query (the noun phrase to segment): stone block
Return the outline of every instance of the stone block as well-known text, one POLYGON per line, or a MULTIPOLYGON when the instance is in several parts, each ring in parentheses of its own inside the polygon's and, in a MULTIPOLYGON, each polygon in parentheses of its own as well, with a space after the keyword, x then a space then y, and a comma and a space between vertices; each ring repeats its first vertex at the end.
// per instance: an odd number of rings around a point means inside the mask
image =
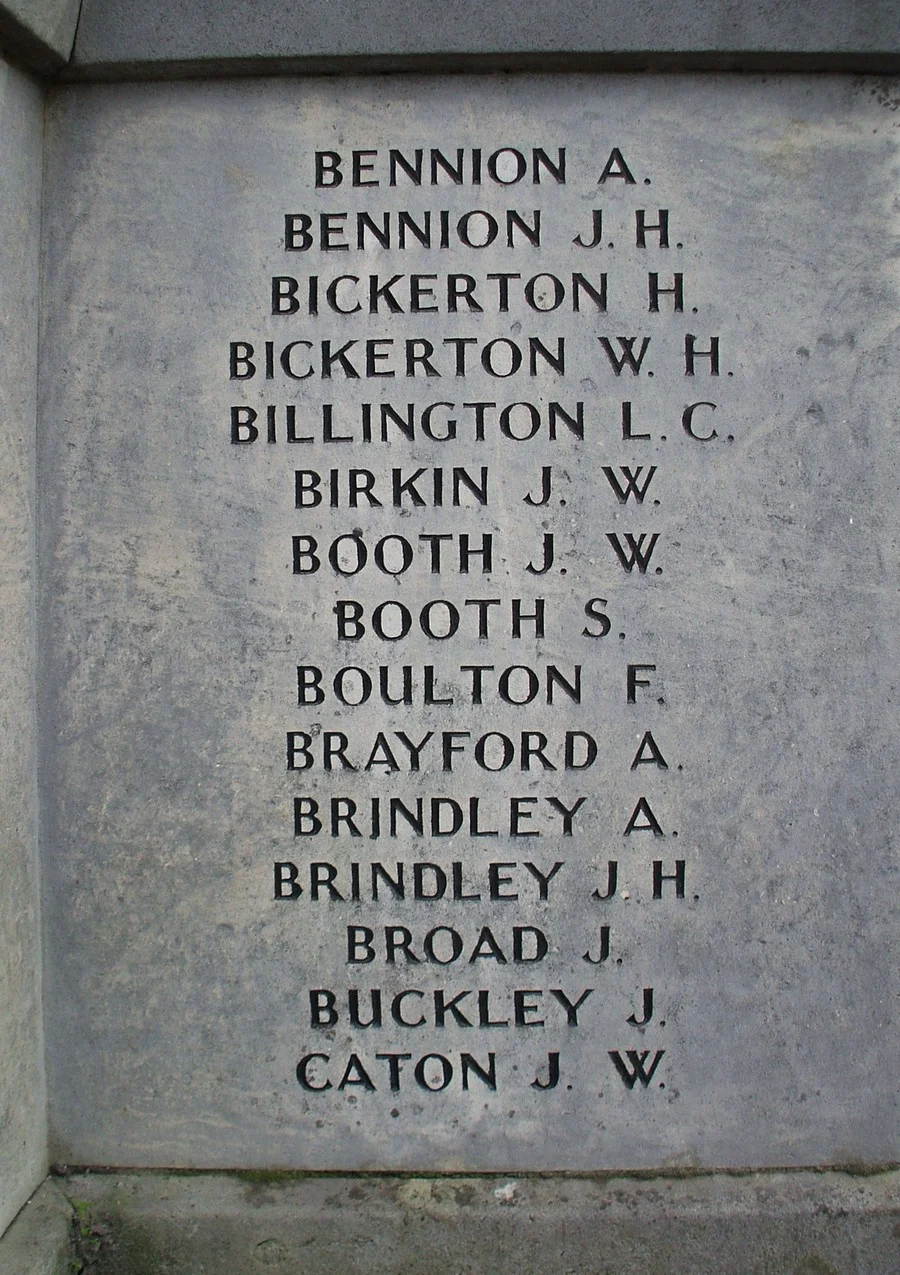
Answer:
POLYGON ((895 280, 886 247, 896 223, 895 101, 884 84, 846 77, 546 77, 239 81, 57 89, 49 115, 41 400, 42 689, 48 1034, 54 1159, 87 1166, 510 1172, 878 1164, 896 1160, 892 934, 896 627, 895 280))
POLYGON ((98 75, 184 73, 302 69, 429 67, 452 70, 468 66, 592 66, 597 69, 688 67, 712 69, 839 68, 885 72, 898 69, 900 37, 895 6, 887 0, 868 0, 850 5, 838 0, 811 7, 705 0, 689 5, 647 0, 635 5, 621 0, 572 0, 551 4, 524 0, 513 7, 485 6, 473 0, 461 0, 453 6, 398 0, 368 0, 367 4, 259 3, 255 0, 229 0, 229 4, 180 0, 167 6, 165 23, 159 21, 159 7, 148 0, 84 0, 71 71, 75 74, 98 75))
POLYGON ((898 1174, 851 1177, 836 1173, 797 1173, 678 1179, 392 1178, 279 1179, 276 1175, 177 1177, 164 1174, 77 1176, 65 1186, 96 1230, 91 1255, 97 1275, 141 1275, 157 1271, 180 1275, 237 1269, 250 1275, 395 1275, 441 1275, 485 1270, 497 1275, 550 1271, 576 1275, 653 1275, 657 1272, 702 1272, 706 1275, 885 1275, 897 1266, 898 1174))

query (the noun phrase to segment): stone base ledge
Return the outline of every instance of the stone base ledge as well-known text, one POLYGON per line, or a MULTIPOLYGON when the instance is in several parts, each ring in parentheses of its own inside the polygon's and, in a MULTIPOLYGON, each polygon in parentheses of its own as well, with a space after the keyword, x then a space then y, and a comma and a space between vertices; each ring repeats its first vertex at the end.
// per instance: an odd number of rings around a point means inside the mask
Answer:
POLYGON ((253 1172, 225 1174, 79 1173, 57 1181, 76 1211, 84 1269, 94 1275, 255 1275, 460 1275, 484 1271, 494 1275, 657 1275, 891 1275, 900 1269, 900 1172, 791 1171, 658 1177, 628 1176, 448 1177, 309 1175, 253 1172))
POLYGON ((72 1275, 70 1244, 73 1214, 73 1209, 55 1181, 48 1179, 35 1193, 0 1239, 0 1274, 5 1275, 72 1275))

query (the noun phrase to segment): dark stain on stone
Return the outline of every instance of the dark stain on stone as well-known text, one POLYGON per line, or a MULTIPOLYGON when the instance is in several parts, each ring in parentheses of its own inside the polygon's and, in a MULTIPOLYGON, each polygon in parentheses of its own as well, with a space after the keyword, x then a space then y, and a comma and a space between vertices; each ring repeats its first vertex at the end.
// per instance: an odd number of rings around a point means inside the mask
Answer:
POLYGON ((810 1255, 803 1259, 799 1265, 794 1268, 792 1275, 841 1275, 840 1270, 817 1255, 810 1255))

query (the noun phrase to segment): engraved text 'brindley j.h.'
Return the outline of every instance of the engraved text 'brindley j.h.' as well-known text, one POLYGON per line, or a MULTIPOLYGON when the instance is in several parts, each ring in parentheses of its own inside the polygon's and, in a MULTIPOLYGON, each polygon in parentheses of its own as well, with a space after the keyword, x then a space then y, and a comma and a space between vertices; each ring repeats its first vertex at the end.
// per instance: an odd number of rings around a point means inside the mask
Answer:
MULTIPOLYGON (((596 1030, 589 1012, 595 986, 516 987, 554 964, 553 903, 576 907, 565 856, 590 851, 577 817, 591 798, 591 769, 610 765, 602 730, 564 726, 581 705, 598 701, 591 647, 613 631, 606 598, 585 595, 576 557, 567 592, 581 603, 582 624, 562 636, 552 598, 534 595, 534 585, 551 571, 565 577, 572 551, 545 515, 566 507, 571 446, 592 442, 598 404, 580 397, 397 403, 350 393, 352 382, 466 380, 475 373, 500 381, 566 376, 567 343, 587 338, 615 378, 656 374, 645 365, 654 336, 592 331, 626 299, 613 271, 595 264, 605 244, 603 207, 591 207, 585 225, 565 227, 572 267, 562 274, 540 266, 541 247, 561 229, 542 208, 341 211, 320 207, 283 216, 283 249, 313 264, 310 273, 275 274, 270 281, 271 315, 303 323, 291 336, 233 340, 228 357, 233 383, 275 383, 280 391, 311 378, 342 381, 339 396, 313 412, 300 401, 232 404, 229 433, 234 446, 287 444, 400 449, 463 443, 472 456, 488 439, 526 446, 538 462, 504 538, 497 530, 414 530, 417 510, 491 511, 503 473, 497 464, 296 467, 292 500, 301 529, 291 536, 291 567, 305 586, 334 592, 330 630, 320 634, 322 661, 296 666, 296 703, 317 725, 286 731, 286 766, 304 788, 314 776, 321 786, 291 799, 298 856, 274 861, 274 901, 334 909, 337 903, 456 905, 453 923, 366 924, 345 917, 343 958, 352 986, 308 988, 309 1027, 322 1033, 349 1027, 355 1048, 336 1058, 330 1048, 306 1051, 297 1064, 298 1083, 309 1093, 485 1087, 510 1085, 508 1049, 496 1046, 497 1030, 544 1029, 553 1042, 537 1075, 518 1078, 537 1090, 554 1089, 568 1073, 563 1046, 567 1029, 596 1030), (319 337, 318 326, 333 316, 365 316, 382 325, 396 315, 565 317, 561 334, 483 335, 319 337), (471 258, 498 242, 529 255, 529 269, 371 272, 331 266, 335 254, 374 255, 464 249, 471 258), (479 772, 486 789, 469 795, 371 795, 372 777, 464 775, 479 772), (443 653, 458 635, 485 645, 490 663, 402 663, 405 642, 423 637, 443 653), (429 587, 456 575, 492 579, 502 563, 503 588, 495 596, 431 597, 429 587), (581 787, 539 795, 506 795, 488 776, 562 776, 581 787), (324 714, 373 703, 385 706, 384 729, 327 728, 324 714), (463 706, 466 725, 444 730, 399 729, 419 709, 463 706), (342 511, 399 509, 403 527, 380 534, 341 524, 342 511), (390 645, 390 664, 329 663, 324 652, 347 652, 368 635, 390 645), (552 632, 579 656, 566 664, 516 659, 516 642, 535 648, 552 632), (399 596, 378 601, 342 596, 350 582, 380 576, 404 582, 399 596), (368 1042, 386 1025, 432 1038, 419 1052, 380 1050, 368 1042), (411 836, 434 857, 358 859, 357 843, 386 841, 403 854, 411 836), (473 1048, 450 1056, 439 1040, 447 1025, 472 1030, 473 1048), (489 848, 500 838, 527 846, 536 860, 495 859, 489 848), (525 899, 544 904, 552 926, 514 923, 525 899), (371 971, 399 969, 424 986, 381 988, 371 971), (476 977, 489 965, 504 975, 492 988, 459 986, 457 970, 476 977), (542 728, 515 729, 515 709, 541 705, 542 728), (508 922, 484 924, 478 908, 486 902, 508 922), (435 966, 458 979, 433 987, 435 966)), ((313 187, 321 201, 341 187, 466 186, 566 183, 567 150, 535 149, 315 152, 313 187)), ((614 403, 624 463, 598 467, 613 506, 660 506, 658 464, 639 464, 651 434, 635 428, 629 399, 614 403)), ((642 986, 606 1057, 627 1089, 656 1082, 666 1048, 635 1048, 654 1016, 655 988, 642 986)), ((575 953, 587 971, 615 960, 612 927, 598 905, 616 900, 620 863, 609 857, 597 885, 580 903, 597 917, 590 949, 575 953)), ((670 251, 668 208, 620 207, 605 222, 633 236, 633 256, 670 251)), ((627 574, 660 574, 657 531, 608 532, 609 561, 627 574)), ((647 900, 686 899, 685 859, 656 852, 640 868, 647 900)), ((646 314, 685 312, 685 273, 645 270, 646 314)), ((682 376, 720 375, 719 337, 683 334, 682 376)), ((710 420, 718 405, 707 398, 679 404, 672 427, 697 444, 718 439, 710 420)), ((648 784, 611 835, 665 839, 648 784)), ((645 721, 624 773, 670 769, 651 726, 645 721)), ((655 664, 624 658, 619 692, 629 705, 651 690, 655 664)), ((638 186, 620 149, 613 147, 599 168, 596 185, 638 186)))

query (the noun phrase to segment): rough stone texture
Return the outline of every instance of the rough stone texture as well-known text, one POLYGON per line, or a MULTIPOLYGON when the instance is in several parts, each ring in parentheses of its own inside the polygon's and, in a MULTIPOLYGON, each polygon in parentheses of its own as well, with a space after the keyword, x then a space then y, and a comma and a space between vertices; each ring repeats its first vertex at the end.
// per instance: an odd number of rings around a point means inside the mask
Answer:
MULTIPOLYGON (((46 329, 42 350, 42 583, 48 991, 54 1158, 77 1164, 430 1169, 731 1167, 895 1160, 890 960, 894 598, 885 573, 895 535, 896 434, 889 425, 895 294, 884 252, 892 217, 895 112, 866 81, 548 80, 177 85, 59 92, 48 125, 46 329), (610 314, 533 314, 518 297, 507 315, 270 316, 269 274, 348 271, 322 253, 303 261, 280 247, 286 209, 397 207, 388 190, 311 191, 312 149, 443 141, 449 119, 459 143, 569 144, 568 185, 403 190, 416 207, 544 208, 546 247, 344 255, 357 271, 551 269, 564 278, 583 260, 570 241, 599 197, 608 213, 610 314), (586 441, 511 445, 493 426, 482 451, 467 432, 449 451, 427 441, 365 451, 371 466, 489 462, 496 486, 488 509, 293 511, 294 448, 228 444, 229 404, 285 402, 292 382, 229 382, 230 340, 528 335, 570 339, 567 376, 460 379, 441 350, 442 381, 301 381, 301 421, 314 429, 320 403, 337 401, 340 426, 360 400, 586 398, 586 441), (574 839, 544 817, 528 858, 567 866, 548 905, 521 884, 522 904, 336 904, 272 901, 272 861, 457 862, 482 883, 487 852, 476 839, 293 838, 293 796, 388 794, 486 794, 488 822, 513 794, 589 796, 574 839), (450 776, 430 761, 420 774, 292 774, 283 769, 286 729, 346 729, 357 761, 380 731, 593 728, 604 762, 584 775, 481 774, 468 756, 450 776), (440 686, 464 686, 461 664, 565 663, 584 660, 586 705, 512 710, 490 695, 487 708, 385 709, 297 708, 296 664, 437 664, 440 686), (553 529, 565 568, 540 581, 551 619, 545 641, 479 643, 471 622, 454 644, 335 644, 330 610, 338 598, 535 597, 522 565, 538 554, 543 525, 553 529), (545 988, 546 1029, 488 1030, 314 1029, 307 991, 348 988, 489 988, 508 1018, 512 987, 545 988), (356 527, 366 535, 492 530, 498 540, 493 578, 432 576, 422 557, 403 579, 291 575, 291 533, 310 529, 323 540, 356 527), (346 924, 413 926, 457 925, 470 946, 483 923, 509 941, 512 922, 546 927, 552 955, 538 967, 345 965, 346 924), (400 1097, 389 1090, 375 1052, 436 1050, 500 1059, 498 1089, 424 1093, 406 1077, 400 1097), (599 463, 657 463, 659 509, 616 506, 599 463), (683 250, 642 257, 627 227, 648 196, 670 208, 683 250), (655 379, 613 376, 598 334, 653 332, 655 379), (660 575, 622 574, 606 534, 658 529, 660 575), (647 315, 645 269, 674 267, 685 269, 688 314, 647 315), (685 381, 684 333, 721 334, 723 374, 685 381), (666 1051, 652 1088, 623 1089, 609 1051, 666 1051), (709 446, 686 439, 681 408, 716 393, 719 434, 709 446), (677 849, 690 883, 685 900, 650 900, 651 860, 672 871, 677 849), (530 514, 522 499, 552 461, 570 504, 530 514), (330 1053, 331 1093, 301 1091, 293 1067, 310 1051, 330 1053), (661 775, 627 769, 645 729, 652 729, 673 764, 661 775), (568 1029, 547 988, 595 989, 579 1030, 568 1029), (604 597, 615 624, 604 643, 584 638, 581 600, 604 597), (657 665, 659 685, 630 707, 622 693, 629 660, 657 665), (635 164, 636 186, 596 187, 611 142, 635 164), (652 798, 666 836, 621 834, 640 793, 652 798), (336 1088, 352 1050, 379 1071, 379 1092, 336 1088), (612 924, 616 965, 586 966, 601 919, 612 924), (563 1083, 550 1095, 529 1085, 552 1051, 562 1051, 563 1083), (650 441, 622 444, 619 408, 626 395, 650 441), (645 986, 658 993, 649 1028, 627 1024, 645 986), (609 858, 622 862, 617 897, 597 908, 609 858)), ((307 444, 301 462, 322 470, 364 454, 307 444)), ((500 835, 490 859, 523 862, 521 843, 500 835)))
POLYGON ((508 7, 464 0, 452 5, 401 0, 260 3, 256 0, 178 0, 167 5, 164 23, 155 0, 85 0, 71 69, 87 74, 111 74, 119 67, 157 74, 165 67, 207 73, 212 69, 251 68, 255 61, 271 68, 326 68, 345 59, 392 67, 428 58, 450 70, 471 60, 517 63, 529 58, 544 65, 556 55, 571 64, 578 57, 595 57, 604 65, 624 65, 636 69, 673 63, 733 69, 769 65, 837 65, 842 58, 848 68, 885 72, 897 69, 900 52, 900 24, 893 0, 832 0, 818 5, 774 4, 765 1, 702 0, 694 4, 673 4, 655 0, 566 0, 562 3, 524 0, 508 7))
POLYGON ((53 1182, 46 1181, 24 1207, 14 1222, 0 1239, 0 1270, 5 1275, 71 1275, 69 1240, 73 1211, 65 1196, 53 1182))
POLYGON ((888 84, 847 78, 492 78, 71 88, 56 92, 48 124, 46 323, 42 351, 42 714, 53 1158, 76 1165, 475 1170, 786 1166, 896 1160, 892 955, 897 642, 894 581, 897 463, 892 364, 897 291, 886 249, 894 225, 896 101, 888 84), (420 773, 285 771, 285 731, 344 730, 360 763, 380 731, 560 731, 571 726, 597 733, 601 762, 584 773, 482 773, 467 753, 450 775, 429 758, 420 773), (469 271, 552 271, 568 281, 573 270, 609 271, 609 309, 536 313, 516 290, 508 312, 341 315, 326 310, 324 280, 338 274, 469 271), (513 796, 587 798, 572 839, 541 809, 542 842, 435 837, 293 836, 293 797, 315 798, 483 794, 487 827, 513 796), (285 254, 283 213, 398 208, 543 209, 544 247, 349 252, 285 254), (456 862, 485 889, 485 861, 566 865, 545 904, 519 866, 520 904, 373 902, 273 901, 273 862, 352 861, 456 862), (315 147, 568 146, 568 183, 312 190, 315 147), (585 438, 514 444, 492 422, 479 445, 468 416, 455 443, 360 444, 359 402, 585 401, 585 438), (546 598, 546 638, 479 640, 471 617, 455 641, 334 642, 336 599, 546 598), (228 342, 303 339, 353 340, 431 336, 443 379, 229 381, 228 342), (296 466, 372 466, 489 465, 493 487, 487 508, 293 509, 296 466), (324 540, 357 526, 365 535, 484 532, 497 536, 494 575, 431 574, 426 557, 403 578, 292 574, 291 536, 308 530, 324 540), (484 924, 509 948, 512 923, 545 927, 552 948, 543 966, 389 964, 346 965, 346 925, 409 925, 419 954, 427 925, 458 926, 469 948, 484 924), (435 665, 453 708, 298 707, 296 665, 342 666, 435 665), (389 998, 403 989, 486 989, 508 1020, 512 989, 543 988, 544 1028, 402 1028, 388 1017, 389 998), (462 664, 572 664, 585 666, 584 704, 466 706, 462 664), (567 336, 566 374, 455 377, 445 333, 481 339, 567 336), (320 406, 333 400, 356 445, 230 445, 230 406, 297 403, 299 428, 320 436, 320 406), (385 988, 385 1026, 368 1031, 312 1023, 309 989, 385 988), (411 1078, 394 1094, 375 1053, 441 1049, 456 1062, 454 1085, 435 1094, 411 1078), (319 317, 270 315, 270 274, 322 275, 319 317), (617 505, 601 465, 658 466, 648 504, 617 505), (661 575, 622 572, 607 537, 653 531, 661 575), (598 338, 652 333, 645 373, 614 375, 598 338), (648 313, 647 270, 684 271, 685 311, 648 313), (609 1056, 633 1049, 663 1060, 651 1086, 625 1088, 609 1056), (671 247, 635 247, 634 210, 670 208, 671 247), (721 374, 684 376, 684 340, 721 337, 721 374), (497 1090, 458 1086, 462 1054, 497 1051, 497 1090), (299 1057, 316 1050, 330 1055, 330 1092, 302 1091, 294 1075, 299 1057), (692 442, 681 425, 685 403, 717 401, 715 440, 692 442), (686 898, 651 898, 651 863, 686 863, 686 898), (577 1028, 569 1028, 550 990, 594 988, 577 1028), (604 640, 583 637, 585 598, 603 597, 613 626, 604 640), (660 819, 660 834, 624 835, 629 814, 645 793, 660 819), (378 1077, 377 1091, 337 1085, 352 1050, 378 1077), (647 729, 668 756, 668 770, 629 766, 647 729), (523 572, 550 530, 559 560, 536 584, 523 572), (634 167, 634 183, 597 181, 613 145, 634 167), (596 256, 571 244, 602 204, 605 232, 596 256), (627 663, 657 666, 632 706, 624 698, 627 663), (613 952, 604 969, 587 964, 602 921, 611 924, 613 952), (555 470, 553 506, 529 510, 543 464, 555 470), (550 1093, 533 1088, 558 1050, 562 1083, 550 1093), (620 404, 628 399, 642 440, 622 440, 620 404), (610 859, 619 862, 618 892, 599 904, 610 859), (652 1022, 638 1026, 643 988, 656 989, 652 1022))
POLYGON ((327 1178, 289 1182, 249 1177, 77 1176, 63 1186, 106 1234, 98 1246, 96 1275, 195 1275, 233 1270, 264 1275, 450 1275, 486 1271, 494 1275, 548 1272, 589 1275, 889 1275, 897 1269, 900 1186, 897 1173, 858 1178, 835 1173, 797 1173, 687 1179, 635 1179, 327 1178))
POLYGON ((14 53, 29 66, 38 71, 53 71, 67 62, 72 52, 80 7, 80 0, 5 0, 0 6, 0 46, 14 53))
POLYGON ((45 1093, 42 1054, 36 814, 33 603, 34 467, 42 105, 40 93, 24 75, 0 62, 0 322, 0 616, 1 677, 0 682, 0 1028, 0 1233, 44 1175, 46 1163, 45 1093))

